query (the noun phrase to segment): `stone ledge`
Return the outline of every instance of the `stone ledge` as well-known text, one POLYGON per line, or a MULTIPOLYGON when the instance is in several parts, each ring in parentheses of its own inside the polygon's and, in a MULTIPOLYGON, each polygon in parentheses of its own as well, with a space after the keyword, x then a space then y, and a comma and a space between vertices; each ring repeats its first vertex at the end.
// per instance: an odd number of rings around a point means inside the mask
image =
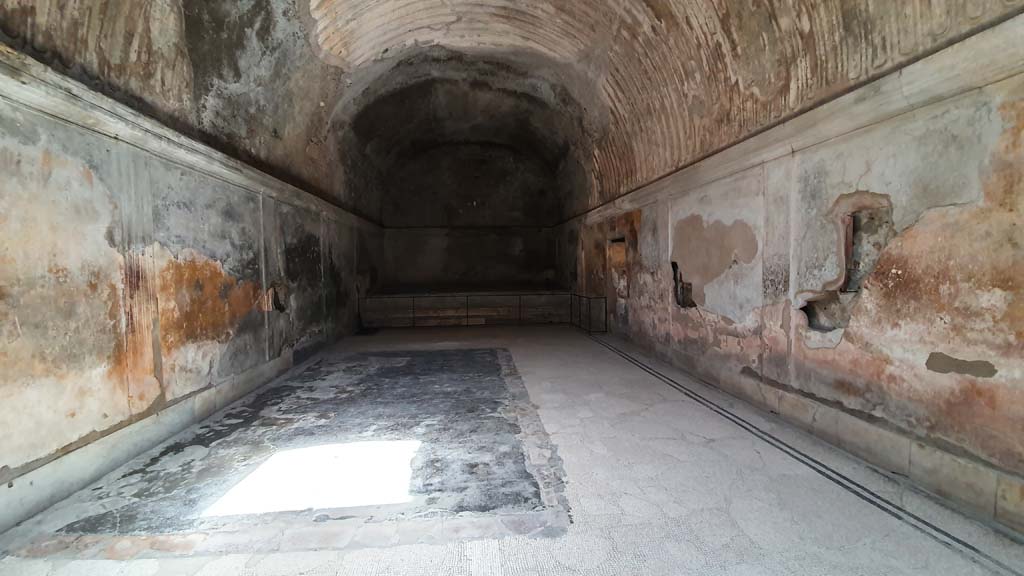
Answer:
POLYGON ((966 459, 961 458, 919 441, 911 443, 910 472, 910 479, 925 490, 952 502, 960 509, 968 511, 973 515, 988 520, 995 519, 996 488, 998 472, 966 459))
POLYGON ((995 512, 995 520, 1001 524, 1013 528, 1024 535, 1024 480, 1007 474, 1000 474, 998 479, 995 512))
POLYGON ((857 417, 837 410, 837 434, 839 441, 839 447, 890 473, 904 477, 910 477, 910 468, 911 440, 907 437, 885 428, 880 427, 857 417))
MULTIPOLYGON (((765 385, 776 390, 780 396, 778 413, 784 420, 857 457, 886 474, 940 499, 950 507, 972 517, 994 525, 1017 538, 1024 538, 1024 479, 974 460, 962 457, 899 432, 873 423, 805 396, 765 385)), ((747 398, 745 394, 735 394, 757 406, 765 409, 763 403, 747 398)))

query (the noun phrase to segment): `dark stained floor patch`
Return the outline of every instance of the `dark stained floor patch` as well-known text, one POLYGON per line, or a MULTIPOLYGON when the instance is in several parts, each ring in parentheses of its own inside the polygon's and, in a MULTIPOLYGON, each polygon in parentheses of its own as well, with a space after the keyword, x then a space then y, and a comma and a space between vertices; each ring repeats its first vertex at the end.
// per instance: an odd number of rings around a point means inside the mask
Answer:
POLYGON ((88 498, 78 504, 85 513, 57 530, 62 535, 153 534, 229 531, 266 522, 281 515, 317 522, 330 518, 372 517, 374 521, 476 514, 533 512, 563 504, 561 472, 556 456, 542 462, 530 461, 526 453, 549 453, 550 444, 507 351, 502 349, 459 349, 435 351, 398 351, 324 356, 301 372, 259 392, 122 468, 91 488, 88 498), (336 508, 328 514, 316 509, 253 516, 203 517, 203 513, 277 452, 317 446, 391 440, 422 442, 411 463, 410 503, 349 510, 336 508), (524 443, 540 449, 526 450, 524 443))

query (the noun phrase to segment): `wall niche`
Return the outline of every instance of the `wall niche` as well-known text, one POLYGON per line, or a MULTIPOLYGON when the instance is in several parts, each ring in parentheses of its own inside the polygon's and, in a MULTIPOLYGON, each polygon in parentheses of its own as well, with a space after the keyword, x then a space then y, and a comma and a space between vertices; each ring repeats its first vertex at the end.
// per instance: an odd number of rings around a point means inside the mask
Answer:
POLYGON ((812 296, 801 310, 806 314, 809 329, 819 332, 830 332, 847 327, 864 283, 874 270, 882 252, 895 235, 891 201, 888 196, 864 191, 858 191, 838 197, 829 214, 837 232, 837 250, 841 273, 839 278, 824 290, 812 296))

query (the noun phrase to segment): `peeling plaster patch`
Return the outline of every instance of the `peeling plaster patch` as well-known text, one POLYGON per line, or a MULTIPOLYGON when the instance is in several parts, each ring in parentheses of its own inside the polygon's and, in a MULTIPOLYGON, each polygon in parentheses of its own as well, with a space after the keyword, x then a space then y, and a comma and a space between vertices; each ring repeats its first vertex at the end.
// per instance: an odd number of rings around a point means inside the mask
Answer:
POLYGON ((835 216, 843 212, 836 210, 840 195, 854 191, 869 191, 891 198, 894 232, 901 234, 917 226, 928 213, 956 206, 973 204, 979 200, 991 152, 1004 128, 990 96, 977 92, 960 97, 941 106, 927 107, 799 153, 795 156, 796 198, 793 228, 797 242, 794 247, 796 306, 801 307, 817 293, 838 288, 845 274, 837 242, 835 216))
POLYGON ((842 329, 848 326, 863 283, 874 271, 882 252, 895 235, 892 203, 888 196, 864 191, 858 191, 838 197, 827 215, 836 229, 836 259, 838 263, 838 277, 824 285, 824 292, 799 294, 800 299, 806 299, 807 304, 801 308, 806 315, 809 332, 839 332, 842 338, 842 329))
POLYGON ((694 301, 701 306, 706 303, 705 286, 740 264, 749 264, 753 262, 758 253, 758 241, 751 226, 742 220, 735 221, 728 225, 718 220, 713 221, 706 225, 702 215, 695 214, 676 222, 673 238, 672 261, 678 263, 679 273, 683 280, 692 284, 694 301))
POLYGON ((853 307, 856 301, 856 294, 842 293, 835 291, 829 291, 823 295, 808 302, 801 310, 806 315, 807 325, 811 332, 828 333, 844 329, 849 323, 853 307))
POLYGON ((844 337, 845 331, 844 327, 830 331, 808 330, 805 334, 804 344, 809 349, 834 349, 838 347, 844 337))
POLYGON ((798 299, 804 302, 819 300, 826 292, 837 291, 858 290, 866 277, 873 271, 883 250, 895 234, 892 216, 893 206, 889 196, 862 190, 838 196, 826 215, 834 230, 833 251, 829 259, 835 262, 836 276, 824 282, 820 289, 800 292, 798 299))
POLYGON ((942 374, 947 374, 954 373, 973 376, 981 378, 990 378, 995 376, 999 372, 991 362, 978 360, 974 361, 968 361, 949 356, 943 353, 934 352, 929 355, 925 366, 930 370, 942 374))
MULTIPOLYGON (((676 285, 685 291, 687 283, 691 285, 690 298, 697 308, 714 314, 729 324, 750 324, 763 302, 761 265, 759 240, 762 215, 759 195, 760 179, 741 177, 710 190, 675 208, 672 229, 670 262, 677 262, 676 285)), ((666 294, 672 285, 665 285, 666 294)))

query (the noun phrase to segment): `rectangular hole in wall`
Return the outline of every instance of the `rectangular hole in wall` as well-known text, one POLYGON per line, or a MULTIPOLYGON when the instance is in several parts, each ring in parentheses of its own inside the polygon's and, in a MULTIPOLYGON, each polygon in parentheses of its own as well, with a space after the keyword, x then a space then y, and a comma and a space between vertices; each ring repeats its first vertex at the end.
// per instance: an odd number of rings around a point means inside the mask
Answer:
POLYGON ((674 300, 679 307, 686 308, 697 308, 697 304, 693 299, 693 288, 692 283, 683 281, 680 273, 678 264, 675 262, 671 262, 673 272, 674 286, 674 300))

